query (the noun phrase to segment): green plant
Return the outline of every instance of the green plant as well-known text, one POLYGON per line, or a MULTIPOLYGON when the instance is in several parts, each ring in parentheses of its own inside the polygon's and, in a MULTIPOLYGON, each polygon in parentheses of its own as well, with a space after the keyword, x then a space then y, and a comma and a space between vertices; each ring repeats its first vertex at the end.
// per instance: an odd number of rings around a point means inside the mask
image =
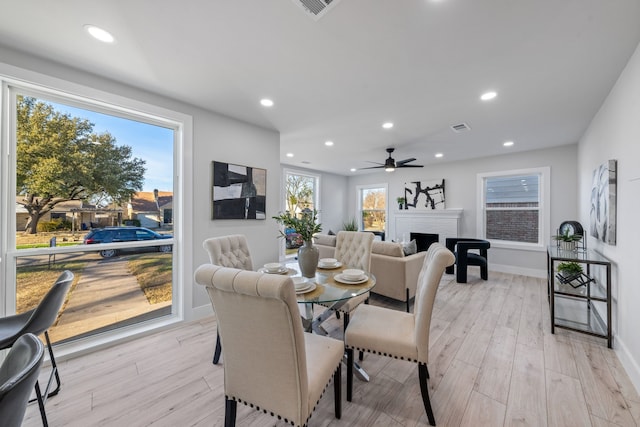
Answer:
POLYGON ((556 240, 567 242, 574 242, 579 241, 582 239, 582 235, 578 234, 569 234, 567 230, 564 234, 555 235, 552 237, 556 240))
MULTIPOLYGON (((318 211, 314 209, 313 211, 309 210, 305 210, 297 216, 292 214, 288 211, 277 216, 273 216, 272 218, 285 227, 295 230, 295 232, 299 234, 304 241, 311 241, 313 235, 318 232, 322 231, 322 227, 321 224, 317 223, 317 215, 318 211)), ((282 238, 286 238, 286 229, 285 232, 280 232, 282 238)))
POLYGON ((579 274, 583 272, 582 266, 578 263, 574 262, 561 262, 557 267, 557 271, 561 273, 566 276, 571 276, 579 274))
POLYGON ((406 201, 407 200, 403 197, 399 197, 396 199, 398 204, 404 204, 406 201))
POLYGON ((352 217, 352 218, 347 221, 343 223, 343 230, 346 231, 358 231, 358 225, 356 219, 352 217))

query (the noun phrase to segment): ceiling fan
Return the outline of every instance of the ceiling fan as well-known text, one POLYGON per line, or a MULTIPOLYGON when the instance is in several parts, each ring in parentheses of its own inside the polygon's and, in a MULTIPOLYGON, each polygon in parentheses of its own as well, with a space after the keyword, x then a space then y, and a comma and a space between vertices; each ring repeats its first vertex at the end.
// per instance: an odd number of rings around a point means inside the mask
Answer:
POLYGON ((386 159, 384 164, 378 162, 379 166, 369 167, 360 169, 384 168, 386 172, 391 172, 398 168, 406 168, 410 167, 419 168, 423 167, 423 165, 413 165, 407 164, 416 160, 416 158, 412 158, 406 159, 396 162, 390 155, 394 152, 394 148, 388 148, 385 150, 389 153, 389 157, 386 159))

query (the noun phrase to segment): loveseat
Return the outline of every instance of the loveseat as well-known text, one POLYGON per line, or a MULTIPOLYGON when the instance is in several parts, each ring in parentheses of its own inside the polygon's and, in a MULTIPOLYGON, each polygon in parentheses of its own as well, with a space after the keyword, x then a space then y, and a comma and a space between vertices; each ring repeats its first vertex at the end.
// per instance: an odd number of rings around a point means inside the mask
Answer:
MULTIPOLYGON (((372 249, 371 262, 371 273, 376 277, 376 284, 371 292, 404 302, 409 313, 409 302, 415 295, 418 277, 423 264, 426 252, 420 252, 405 256, 402 243, 374 241, 372 249)), ((314 244, 318 247, 320 258, 334 258, 336 239, 335 235, 316 234, 314 238, 314 244)))

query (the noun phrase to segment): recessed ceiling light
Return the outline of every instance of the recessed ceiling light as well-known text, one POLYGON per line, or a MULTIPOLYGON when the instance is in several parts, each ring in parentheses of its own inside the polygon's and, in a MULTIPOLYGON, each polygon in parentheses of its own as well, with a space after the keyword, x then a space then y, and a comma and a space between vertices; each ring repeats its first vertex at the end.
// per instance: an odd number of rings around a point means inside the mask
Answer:
POLYGON ((436 153, 435 156, 437 158, 441 158, 443 157, 443 153, 436 153))
POLYGON ((334 145, 333 141, 326 141, 325 144, 327 146, 332 146, 334 145))
POLYGON ((270 99, 265 98, 260 100, 261 105, 265 107, 272 107, 274 104, 274 102, 270 99))
POLYGON ((354 172, 358 169, 354 168, 351 168, 350 171, 352 172, 354 172))
POLYGON ((510 147, 514 145, 514 142, 512 141, 507 141, 503 143, 503 146, 508 147, 510 147))
POLYGON ((286 153, 286 157, 292 158, 293 156, 294 158, 294 154, 292 153, 286 153))
POLYGON ((83 26, 87 32, 93 37, 98 40, 107 43, 112 43, 116 40, 110 33, 103 29, 93 25, 87 24, 83 26))
POLYGON ((391 122, 386 122, 381 126, 385 129, 389 129, 393 128, 394 124, 391 122))
POLYGON ((484 101, 486 101, 494 99, 497 95, 497 93, 493 91, 489 91, 491 92, 487 92, 481 95, 480 99, 484 101))

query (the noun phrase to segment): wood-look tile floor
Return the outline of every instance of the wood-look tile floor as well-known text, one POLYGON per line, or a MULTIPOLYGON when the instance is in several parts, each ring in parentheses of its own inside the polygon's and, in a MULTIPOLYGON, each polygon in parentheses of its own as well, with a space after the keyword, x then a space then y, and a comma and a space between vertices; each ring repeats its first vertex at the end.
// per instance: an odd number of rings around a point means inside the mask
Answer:
MULTIPOLYGON (((430 343, 430 394, 438 426, 636 426, 640 421, 640 398, 613 351, 607 349, 605 340, 561 330, 551 335, 545 281, 529 277, 491 272, 489 281, 482 281, 470 271, 469 284, 457 284, 452 276, 445 275, 438 292, 432 320, 430 343)), ((50 426, 222 426, 224 421, 223 367, 212 365, 211 360, 216 332, 215 318, 211 317, 60 363, 63 386, 60 394, 50 399, 46 406, 50 426)), ((372 377, 369 383, 354 380, 354 402, 343 402, 342 420, 334 419, 332 388, 328 389, 310 420, 310 426, 428 426, 419 390, 417 367, 410 363, 367 354, 362 364, 372 377)), ((285 426, 272 417, 238 404, 237 426, 285 426)), ((24 426, 41 426, 37 406, 31 404, 27 411, 24 426)), ((403 304, 373 296, 372 303, 403 310, 403 304)), ((341 324, 333 318, 329 323, 329 333, 341 338, 341 324)))

